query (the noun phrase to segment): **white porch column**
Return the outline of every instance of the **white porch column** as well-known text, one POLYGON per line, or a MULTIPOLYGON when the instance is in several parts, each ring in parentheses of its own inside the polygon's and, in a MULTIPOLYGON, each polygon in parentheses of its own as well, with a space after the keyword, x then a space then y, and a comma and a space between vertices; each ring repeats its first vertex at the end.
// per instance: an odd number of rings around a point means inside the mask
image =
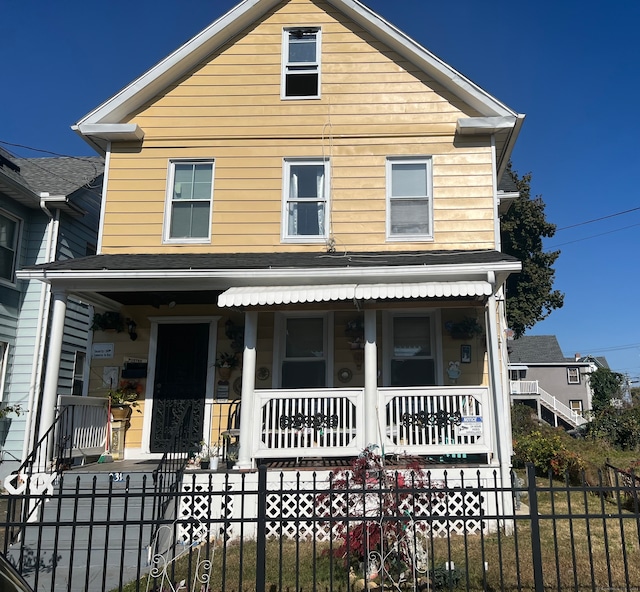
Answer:
POLYGON ((62 346, 67 300, 66 292, 56 289, 52 294, 53 302, 52 309, 51 333, 49 339, 45 378, 41 403, 39 409, 39 434, 38 439, 42 438, 55 420, 55 411, 57 403, 57 395, 62 346))
MULTIPOLYGON (((502 374, 500 365, 501 361, 499 354, 496 297, 492 294, 488 299, 486 310, 486 323, 488 354, 489 375, 491 391, 494 401, 494 432, 497 440, 501 479, 503 487, 511 487, 511 441, 512 435, 510 414, 509 395, 507 387, 501 380, 502 374)), ((504 512, 511 512, 512 497, 505 493, 502 497, 504 512)))
POLYGON ((251 457, 253 442, 253 415, 256 411, 253 404, 254 398, 256 363, 256 351, 258 316, 257 310, 245 313, 244 349, 243 356, 241 402, 240 409, 240 428, 238 462, 235 466, 239 469, 253 469, 253 461, 251 457))
POLYGON ((373 444, 378 445, 381 454, 382 443, 380 433, 378 406, 377 363, 376 324, 376 310, 366 309, 364 315, 364 337, 365 341, 364 358, 364 399, 365 437, 366 445, 373 444))

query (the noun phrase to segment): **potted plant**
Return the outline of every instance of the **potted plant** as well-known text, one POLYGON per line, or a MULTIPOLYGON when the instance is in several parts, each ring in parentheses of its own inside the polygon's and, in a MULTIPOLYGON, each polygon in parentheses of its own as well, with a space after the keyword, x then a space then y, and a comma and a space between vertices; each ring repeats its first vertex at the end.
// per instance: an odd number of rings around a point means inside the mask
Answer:
POLYGON ((117 388, 113 388, 109 389, 108 394, 110 402, 111 413, 115 421, 127 420, 131 414, 132 408, 138 406, 137 400, 143 391, 143 385, 139 381, 131 380, 121 380, 117 388))
POLYGON ((220 377, 222 381, 228 381, 230 376, 233 369, 238 366, 239 362, 237 358, 233 353, 222 352, 216 357, 215 367, 218 368, 218 372, 220 377))
POLYGON ((200 468, 204 470, 217 470, 219 459, 219 447, 217 444, 213 445, 208 445, 203 443, 200 451, 197 456, 200 468))
POLYGON ((465 317, 459 321, 449 321, 445 323, 445 329, 453 339, 469 339, 480 335, 483 333, 483 329, 476 319, 471 317, 465 317))
POLYGON ((91 328, 94 331, 98 330, 103 331, 110 331, 122 332, 124 329, 124 319, 118 312, 110 311, 102 313, 95 313, 93 317, 91 328))
POLYGON ((20 404, 8 405, 2 404, 0 407, 0 448, 5 445, 6 440, 12 420, 8 415, 13 414, 19 416, 23 410, 20 404))

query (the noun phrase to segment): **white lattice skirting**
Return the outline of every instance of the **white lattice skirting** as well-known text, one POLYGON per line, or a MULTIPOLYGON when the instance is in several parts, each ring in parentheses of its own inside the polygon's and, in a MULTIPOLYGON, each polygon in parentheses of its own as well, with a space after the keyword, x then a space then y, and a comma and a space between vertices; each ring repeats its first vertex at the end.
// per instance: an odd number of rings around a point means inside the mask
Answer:
MULTIPOLYGON (((266 515, 267 538, 285 538, 323 542, 336 537, 336 520, 346 515, 376 517, 380 503, 376 493, 357 494, 355 490, 349 492, 348 500, 344 491, 335 491, 330 495, 319 492, 329 481, 318 476, 315 485, 310 481, 280 483, 278 473, 268 476, 266 515), (333 518, 331 522, 322 520, 324 516, 333 518)), ((179 520, 194 519, 201 525, 213 520, 216 524, 211 527, 209 537, 223 536, 228 539, 256 537, 257 499, 257 474, 244 475, 244 484, 239 475, 225 484, 221 475, 187 474, 182 488, 183 494, 179 511, 179 520)), ((461 489, 446 492, 440 489, 434 489, 415 496, 403 496, 400 506, 400 514, 406 516, 430 516, 429 520, 422 521, 421 530, 438 536, 479 534, 483 528, 487 532, 496 526, 482 517, 488 515, 496 515, 500 501, 495 494, 461 489)), ((185 544, 207 537, 185 522, 179 527, 179 541, 185 544)), ((448 486, 453 489, 461 484, 449 481, 448 486)), ((291 472, 292 479, 296 480, 296 473, 291 472)))

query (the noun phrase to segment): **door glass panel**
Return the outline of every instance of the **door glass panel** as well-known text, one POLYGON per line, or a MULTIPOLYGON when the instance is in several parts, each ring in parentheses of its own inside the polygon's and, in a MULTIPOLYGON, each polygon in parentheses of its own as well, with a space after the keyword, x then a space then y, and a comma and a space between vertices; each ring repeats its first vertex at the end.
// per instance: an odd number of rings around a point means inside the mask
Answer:
POLYGON ((436 381, 435 370, 435 361, 432 354, 431 335, 431 319, 427 316, 399 316, 393 318, 393 345, 391 365, 391 386, 422 386, 435 385, 436 381))

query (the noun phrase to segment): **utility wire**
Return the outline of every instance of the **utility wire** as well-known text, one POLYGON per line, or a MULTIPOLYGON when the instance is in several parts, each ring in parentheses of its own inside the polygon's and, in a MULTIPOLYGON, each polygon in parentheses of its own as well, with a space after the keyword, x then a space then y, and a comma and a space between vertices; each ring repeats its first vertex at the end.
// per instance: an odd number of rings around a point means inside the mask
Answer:
POLYGON ((585 237, 571 241, 567 241, 567 242, 550 245, 547 248, 552 250, 557 248, 557 247, 595 238, 610 234, 621 231, 638 226, 640 226, 640 222, 636 224, 630 225, 625 227, 602 233, 585 237))
POLYGON ((640 210, 640 207, 636 207, 631 209, 601 217, 586 221, 563 227, 556 229, 556 233, 557 232, 568 229, 573 228, 592 223, 600 221, 622 215, 636 211, 640 210))

